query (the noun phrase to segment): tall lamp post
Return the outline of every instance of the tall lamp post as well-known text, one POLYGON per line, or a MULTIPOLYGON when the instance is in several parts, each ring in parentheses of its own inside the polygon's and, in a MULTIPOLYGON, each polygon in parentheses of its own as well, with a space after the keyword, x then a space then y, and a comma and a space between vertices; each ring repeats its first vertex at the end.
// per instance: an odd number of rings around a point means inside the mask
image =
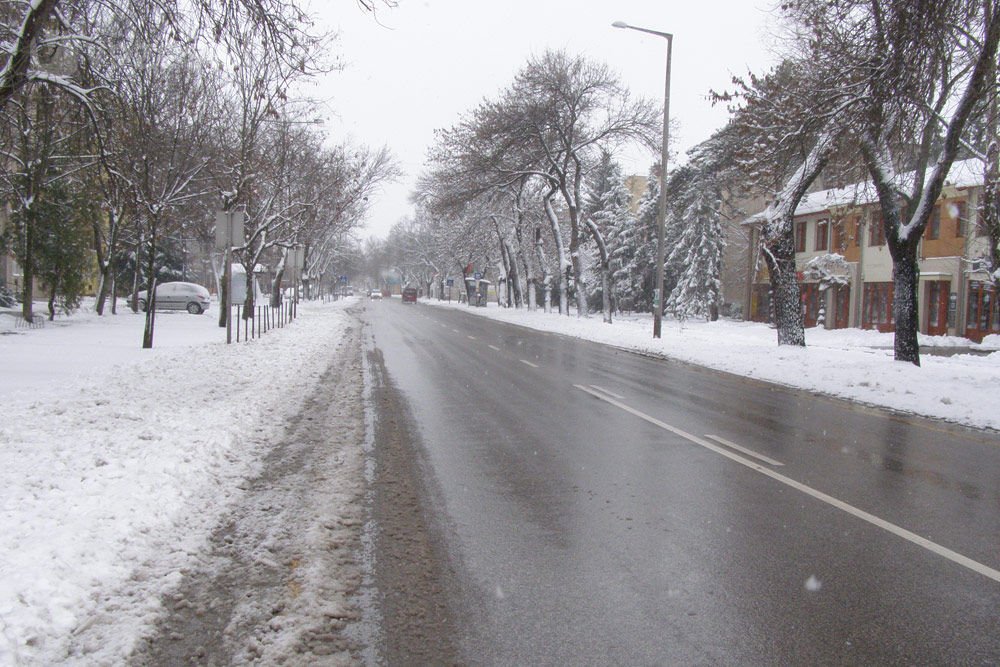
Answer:
POLYGON ((661 153, 661 165, 659 177, 659 206, 657 226, 657 251, 656 284, 654 290, 653 337, 660 338, 662 322, 665 250, 666 180, 669 139, 669 110, 672 44, 673 34, 641 27, 633 26, 621 21, 616 21, 611 25, 616 28, 630 29, 662 37, 667 40, 666 68, 664 102, 664 111, 661 153))

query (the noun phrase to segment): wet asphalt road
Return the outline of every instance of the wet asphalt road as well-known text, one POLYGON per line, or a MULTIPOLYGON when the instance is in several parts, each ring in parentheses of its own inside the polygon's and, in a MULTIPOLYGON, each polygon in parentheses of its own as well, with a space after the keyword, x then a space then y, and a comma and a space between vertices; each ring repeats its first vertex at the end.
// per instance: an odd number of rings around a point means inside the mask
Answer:
POLYGON ((1000 656, 1000 437, 842 402, 442 309, 387 300, 368 304, 365 316, 387 376, 412 424, 413 447, 423 465, 425 515, 432 517, 443 542, 440 570, 448 573, 446 602, 454 620, 461 662, 475 664, 998 664, 1000 656))

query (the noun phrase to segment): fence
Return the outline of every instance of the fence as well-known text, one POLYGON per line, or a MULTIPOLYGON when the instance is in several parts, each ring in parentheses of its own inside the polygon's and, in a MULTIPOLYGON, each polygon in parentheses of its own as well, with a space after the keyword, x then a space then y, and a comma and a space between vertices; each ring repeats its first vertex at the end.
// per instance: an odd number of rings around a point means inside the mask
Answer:
POLYGON ((234 305, 236 313, 233 322, 236 335, 236 342, 252 340, 275 328, 282 328, 297 317, 297 305, 292 301, 287 301, 276 307, 270 306, 255 306, 253 317, 243 318, 243 305, 234 305))

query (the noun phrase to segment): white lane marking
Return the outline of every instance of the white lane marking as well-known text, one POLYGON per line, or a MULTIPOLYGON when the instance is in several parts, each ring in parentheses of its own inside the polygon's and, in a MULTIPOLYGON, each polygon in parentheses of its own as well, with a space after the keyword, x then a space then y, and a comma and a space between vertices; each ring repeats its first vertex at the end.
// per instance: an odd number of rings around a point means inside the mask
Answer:
POLYGON ((522 363, 534 368, 538 368, 539 366, 538 365, 526 360, 522 359, 518 360, 522 363))
POLYGON ((477 340, 477 338, 476 337, 471 335, 467 335, 467 338, 471 340, 477 340))
POLYGON ((456 333, 460 333, 460 331, 456 329, 452 329, 453 332, 456 333))
POLYGON ((621 395, 617 394, 597 385, 591 384, 590 387, 597 390, 602 392, 617 399, 623 400, 625 397, 621 395))
POLYGON ((727 458, 855 517, 871 524, 990 579, 1000 583, 1000 571, 990 567, 858 508, 779 473, 703 439, 690 434, 581 385, 573 386, 599 399, 727 458))
POLYGON ((739 445, 721 437, 714 435, 706 434, 704 437, 714 440, 730 448, 741 452, 747 455, 762 461, 770 465, 780 467, 785 465, 781 462, 739 445))
POLYGON ((490 344, 487 346, 496 351, 500 351, 500 348, 491 344, 490 344))

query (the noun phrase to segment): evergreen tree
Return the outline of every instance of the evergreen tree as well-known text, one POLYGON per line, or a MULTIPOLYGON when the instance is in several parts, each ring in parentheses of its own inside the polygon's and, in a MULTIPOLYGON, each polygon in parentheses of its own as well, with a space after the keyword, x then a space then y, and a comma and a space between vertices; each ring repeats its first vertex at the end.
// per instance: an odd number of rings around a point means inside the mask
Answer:
MULTIPOLYGON (((602 152, 600 163, 588 183, 588 190, 585 201, 586 211, 605 238, 609 255, 609 282, 613 309, 621 310, 623 298, 630 307, 634 301, 634 290, 627 266, 636 253, 636 220, 630 209, 631 194, 625 183, 620 166, 607 152, 602 152)), ((589 248, 595 254, 591 266, 597 265, 596 248, 589 248)))
POLYGON ((40 201, 36 212, 35 255, 37 275, 46 287, 48 302, 49 320, 54 319, 57 305, 70 312, 78 307, 86 288, 87 280, 94 268, 90 246, 91 242, 92 218, 100 214, 93 200, 86 192, 65 181, 54 181, 40 201))
POLYGON ((674 283, 666 301, 666 309, 682 320, 695 317, 717 320, 721 289, 721 274, 724 243, 719 207, 720 199, 718 186, 710 172, 689 166, 689 177, 683 181, 683 188, 679 198, 679 214, 675 216, 671 231, 675 234, 666 264, 671 267, 674 283))

